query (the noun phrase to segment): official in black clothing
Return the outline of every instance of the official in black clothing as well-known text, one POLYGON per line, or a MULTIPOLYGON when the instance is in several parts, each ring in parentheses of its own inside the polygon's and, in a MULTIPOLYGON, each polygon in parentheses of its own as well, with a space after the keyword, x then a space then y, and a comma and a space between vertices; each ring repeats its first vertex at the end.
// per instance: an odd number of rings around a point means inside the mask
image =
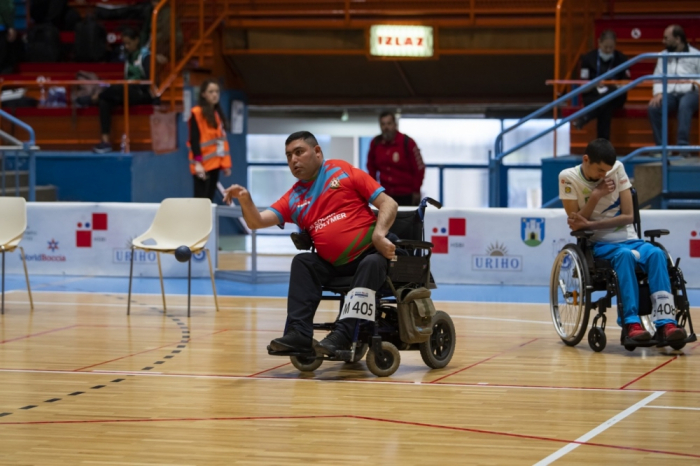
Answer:
MULTIPOLYGON (((598 48, 586 54, 581 57, 581 68, 580 75, 581 79, 592 80, 627 61, 628 59, 624 54, 616 50, 616 34, 609 29, 601 33, 598 42, 598 48)), ((580 129, 593 119, 597 119, 597 138, 610 139, 611 124, 613 112, 617 109, 623 107, 628 95, 624 93, 572 122, 575 128, 580 129)), ((587 106, 617 89, 614 85, 601 85, 583 94, 583 102, 587 106)), ((629 70, 625 70, 610 78, 614 80, 624 80, 630 77, 629 70)))

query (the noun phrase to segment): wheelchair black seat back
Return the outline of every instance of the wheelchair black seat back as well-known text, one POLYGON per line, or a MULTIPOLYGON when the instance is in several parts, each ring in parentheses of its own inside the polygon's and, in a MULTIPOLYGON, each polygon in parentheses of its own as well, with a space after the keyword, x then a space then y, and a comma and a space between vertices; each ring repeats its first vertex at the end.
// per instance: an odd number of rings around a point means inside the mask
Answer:
MULTIPOLYGON (((358 362, 366 355, 367 366, 372 373, 378 376, 389 376, 397 370, 400 364, 400 350, 419 350, 424 363, 432 368, 442 368, 448 364, 454 353, 456 336, 453 322, 447 313, 436 310, 432 301, 430 289, 436 288, 430 269, 432 243, 424 241, 424 220, 425 210, 429 204, 441 209, 441 204, 429 198, 424 198, 416 210, 402 210, 398 212, 388 237, 397 247, 396 259, 390 261, 384 286, 376 292, 376 320, 358 321, 350 350, 337 350, 334 356, 326 356, 319 351, 309 354, 287 354, 296 368, 302 371, 313 371, 321 365, 324 359, 352 363, 358 362)), ((322 300, 339 301, 339 318, 345 301, 345 297, 352 287, 352 277, 341 277, 333 280, 323 287, 324 294, 322 300)), ((291 236, 298 249, 314 249, 310 238, 302 232, 291 236)), ((314 323, 314 330, 333 330, 336 325, 332 323, 314 323)))
MULTIPOLYGON (((606 345, 605 329, 607 320, 605 313, 608 307, 612 307, 612 298, 616 296, 618 315, 622 315, 623 302, 620 297, 617 275, 609 261, 595 258, 590 238, 594 231, 582 230, 570 233, 578 239, 575 244, 571 243, 564 246, 557 256, 553 265, 550 278, 550 312, 555 329, 563 342, 569 346, 576 346, 581 340, 587 329, 591 309, 598 309, 588 334, 589 346, 596 352, 602 351, 606 345), (593 294, 601 292, 604 294, 594 301, 593 294)), ((676 309, 676 318, 679 327, 687 328, 688 338, 668 343, 657 333, 651 315, 651 300, 647 275, 637 266, 636 274, 639 290, 639 316, 643 327, 653 336, 651 340, 641 342, 628 339, 623 329, 621 336, 621 343, 627 350, 632 351, 637 347, 670 346, 676 350, 682 349, 687 343, 697 341, 692 324, 689 304, 682 272, 679 266, 680 259, 674 261, 664 246, 657 241, 659 237, 669 234, 668 230, 646 230, 642 236, 641 221, 636 191, 632 189, 634 216, 634 227, 639 239, 647 236, 649 242, 662 250, 667 258, 667 267, 676 309)))

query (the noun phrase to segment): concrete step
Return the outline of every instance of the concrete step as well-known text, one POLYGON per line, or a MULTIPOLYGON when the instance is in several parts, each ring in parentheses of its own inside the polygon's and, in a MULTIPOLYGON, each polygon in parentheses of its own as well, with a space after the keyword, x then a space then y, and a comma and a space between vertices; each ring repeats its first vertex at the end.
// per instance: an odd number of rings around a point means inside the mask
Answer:
MULTIPOLYGON (((37 186, 35 191, 36 195, 36 202, 53 202, 57 201, 57 191, 56 187, 51 185, 45 186, 37 186)), ((25 186, 19 188, 19 195, 27 200, 28 200, 29 189, 25 186)), ((11 189, 6 189, 5 196, 14 197, 16 192, 14 187, 11 189)), ((2 196, 2 192, 0 189, 0 196, 2 196)))

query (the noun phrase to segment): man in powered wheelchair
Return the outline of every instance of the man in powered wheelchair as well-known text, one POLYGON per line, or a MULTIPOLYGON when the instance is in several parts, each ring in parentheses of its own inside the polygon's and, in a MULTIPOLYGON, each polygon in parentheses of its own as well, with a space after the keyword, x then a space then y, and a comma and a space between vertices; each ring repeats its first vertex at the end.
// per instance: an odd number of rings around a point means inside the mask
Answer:
POLYGON ((314 136, 307 131, 291 134, 284 143, 289 169, 299 181, 267 210, 259 212, 246 189, 236 184, 226 189, 225 200, 238 199, 248 226, 254 229, 289 223, 297 224, 303 233, 292 235, 298 248, 316 250, 295 256, 291 269, 286 322, 284 335, 269 342, 268 354, 289 356, 296 367, 303 371, 314 371, 325 359, 358 362, 366 353, 369 370, 379 376, 388 376, 396 371, 400 362, 399 349, 417 348, 430 368, 445 367, 452 357, 455 341, 454 325, 447 314, 435 310, 428 287, 431 283, 430 266, 431 244, 423 241, 423 213, 428 202, 440 207, 436 201, 425 199, 417 211, 397 213, 397 205, 368 174, 341 160, 324 160, 323 153, 314 136), (340 311, 337 321, 327 324, 313 324, 313 318, 321 299, 340 300, 340 311), (313 340, 313 329, 332 331, 320 342, 313 340), (342 295, 338 297, 322 295, 324 291, 342 295), (376 216, 369 203, 378 209, 376 216))
POLYGON ((550 284, 550 304, 554 326, 564 343, 572 347, 579 343, 588 325, 590 309, 597 308, 598 312, 588 336, 589 344, 594 351, 602 351, 605 346, 606 309, 611 306, 613 296, 617 296, 618 324, 622 327, 621 344, 631 352, 637 347, 668 346, 678 350, 697 339, 693 331, 683 276, 679 266, 680 259, 674 264, 668 252, 656 239, 669 233, 668 230, 650 230, 643 233, 650 241, 641 240, 641 225, 636 195, 621 163, 617 161, 614 147, 606 139, 597 139, 588 144, 581 165, 562 171, 559 176, 559 195, 568 216, 568 224, 577 240, 577 244, 568 244, 558 254, 552 270, 550 284), (605 291, 605 295, 591 303, 593 292, 605 291), (685 329, 687 324, 690 330, 690 336, 685 329))

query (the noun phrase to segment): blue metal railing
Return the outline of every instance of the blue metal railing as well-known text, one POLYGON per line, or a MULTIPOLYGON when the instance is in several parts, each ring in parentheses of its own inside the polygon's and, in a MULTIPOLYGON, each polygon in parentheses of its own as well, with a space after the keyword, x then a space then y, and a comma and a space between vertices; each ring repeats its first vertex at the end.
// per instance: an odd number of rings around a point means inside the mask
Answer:
MULTIPOLYGON (((37 149, 35 134, 33 128, 0 108, 0 117, 5 119, 25 130, 29 136, 29 140, 25 142, 20 141, 7 133, 0 131, 0 139, 5 139, 15 145, 9 147, 5 146, 1 151, 5 155, 8 150, 14 151, 15 189, 15 195, 19 197, 19 162, 20 152, 25 152, 28 159, 28 199, 31 203, 36 200, 36 158, 35 154, 37 149)), ((2 157, 2 166, 0 166, 0 191, 4 197, 6 193, 6 160, 4 155, 2 157)))
MULTIPOLYGON (((504 168, 503 159, 516 151, 562 126, 603 105, 641 83, 647 81, 662 81, 662 144, 658 146, 643 148, 636 150, 620 160, 626 161, 642 153, 656 151, 661 151, 662 157, 662 207, 666 206, 665 199, 668 192, 668 170, 667 166, 668 158, 668 80, 679 80, 700 79, 700 75, 668 76, 668 58, 700 58, 700 54, 662 52, 641 54, 626 62, 614 68, 525 117, 512 126, 502 131, 497 137, 495 143, 495 155, 489 162, 489 206, 494 207, 507 207, 507 197, 503 197, 504 168), (519 127, 528 121, 543 115, 549 112, 559 105, 596 87, 603 81, 614 79, 615 76, 638 62, 653 58, 662 60, 662 75, 647 75, 637 78, 569 116, 561 119, 548 128, 507 150, 503 149, 503 138, 505 134, 519 127)), ((700 151, 700 146, 673 146, 672 150, 687 151, 700 151)), ((548 201, 543 206, 551 205, 552 201, 548 201)))

